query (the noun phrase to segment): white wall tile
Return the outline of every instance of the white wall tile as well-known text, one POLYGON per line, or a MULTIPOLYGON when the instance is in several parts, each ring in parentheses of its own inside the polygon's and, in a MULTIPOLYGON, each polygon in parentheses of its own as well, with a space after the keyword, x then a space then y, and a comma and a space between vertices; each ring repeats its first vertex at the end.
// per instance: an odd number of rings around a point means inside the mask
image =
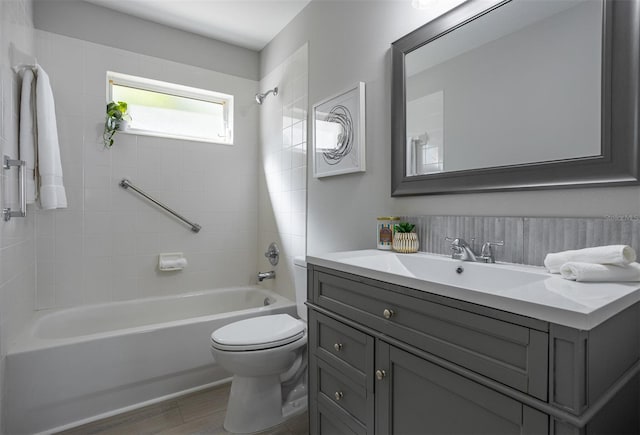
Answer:
MULTIPOLYGON (((33 206, 28 206, 27 218, 13 219, 9 222, 3 222, 0 228, 0 410, 6 402, 4 395, 4 361, 8 346, 31 319, 36 303, 36 255, 43 259, 50 259, 52 254, 52 246, 49 242, 40 252, 36 253, 35 237, 36 231, 36 222, 33 206)), ((19 80, 10 68, 13 59, 9 58, 9 48, 11 44, 25 54, 35 54, 33 23, 29 14, 31 10, 30 0, 0 1, 0 155, 9 155, 17 158, 17 148, 19 103, 18 98, 19 80)), ((8 175, 2 171, 0 202, 6 206, 17 206, 17 175, 12 170, 8 175)), ((50 218, 39 221, 38 233, 52 242, 53 228, 53 220, 50 218)), ((46 288, 40 296, 40 303, 49 306, 53 292, 46 288)), ((43 279, 51 275, 51 269, 42 268, 43 279)), ((0 415, 0 431, 3 426, 2 415, 0 415)))
POLYGON ((111 235, 93 235, 85 234, 84 241, 83 254, 85 258, 102 257, 113 257, 113 239, 111 235))
POLYGON ((276 282, 262 283, 290 298, 295 296, 293 289, 293 267, 286 264, 296 255, 305 255, 306 214, 306 161, 307 71, 307 46, 305 45, 263 79, 260 88, 266 90, 268 83, 278 83, 282 93, 270 105, 264 104, 261 108, 261 162, 263 166, 260 172, 259 186, 258 266, 267 270, 271 266, 262 259, 262 252, 272 240, 280 244, 282 258, 281 263, 277 268, 276 282), (281 144, 281 150, 277 151, 277 144, 281 144))
POLYGON ((36 249, 36 260, 38 265, 45 262, 50 263, 54 261, 55 254, 54 247, 54 237, 40 237, 37 244, 36 249))
POLYGON ((247 267, 255 270, 258 220, 257 167, 258 147, 258 109, 253 101, 258 83, 253 81, 36 30, 40 52, 40 62, 50 73, 54 94, 60 101, 58 109, 62 159, 70 205, 68 209, 52 212, 38 211, 38 259, 55 264, 54 283, 38 294, 38 305, 68 306, 196 290, 206 281, 210 287, 218 283, 229 285, 249 284, 254 272, 248 273, 247 267), (102 142, 107 71, 120 72, 230 93, 236 97, 235 146, 228 146, 117 133, 112 149, 106 149, 102 142), (160 252, 182 251, 198 265, 208 264, 213 254, 219 255, 227 247, 215 241, 229 241, 229 225, 240 230, 234 242, 237 250, 246 256, 245 261, 219 268, 216 273, 193 271, 168 277, 157 272, 157 257, 160 252), (184 215, 203 225, 203 230, 197 234, 132 191, 119 188, 118 181, 128 177, 133 183, 184 215), (71 101, 82 116, 68 114, 71 101))
POLYGON ((78 234, 70 234, 62 235, 58 233, 55 242, 55 252, 56 262, 76 263, 78 268, 80 265, 80 261, 83 255, 83 238, 80 231, 78 234))
POLYGON ((47 309, 55 306, 55 269, 53 261, 46 262, 38 260, 37 269, 37 274, 36 309, 47 309))
POLYGON ((112 190, 107 187, 103 188, 84 188, 84 209, 88 211, 109 211, 113 209, 112 204, 112 190))

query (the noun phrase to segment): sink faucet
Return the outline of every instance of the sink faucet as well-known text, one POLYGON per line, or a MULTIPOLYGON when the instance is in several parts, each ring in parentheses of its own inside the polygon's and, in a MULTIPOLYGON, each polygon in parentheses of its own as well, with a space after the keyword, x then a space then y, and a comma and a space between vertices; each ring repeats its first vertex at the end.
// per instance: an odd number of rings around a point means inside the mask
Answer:
POLYGON ((257 277, 259 282, 261 282, 266 279, 274 279, 276 276, 275 271, 273 270, 266 272, 258 272, 257 277))
POLYGON ((504 241, 496 242, 487 242, 483 244, 480 256, 476 254, 470 244, 466 242, 463 238, 455 238, 446 237, 446 241, 451 241, 452 258, 464 261, 478 262, 495 263, 495 259, 492 246, 504 246, 504 241))
POLYGON ((452 258, 464 261, 470 261, 474 262, 478 261, 477 256, 470 245, 462 238, 454 238, 446 237, 445 239, 451 242, 452 258))
POLYGON ((481 254, 480 258, 485 262, 490 263, 495 263, 495 259, 493 251, 491 246, 504 246, 504 241, 500 241, 498 242, 485 242, 482 247, 481 254))

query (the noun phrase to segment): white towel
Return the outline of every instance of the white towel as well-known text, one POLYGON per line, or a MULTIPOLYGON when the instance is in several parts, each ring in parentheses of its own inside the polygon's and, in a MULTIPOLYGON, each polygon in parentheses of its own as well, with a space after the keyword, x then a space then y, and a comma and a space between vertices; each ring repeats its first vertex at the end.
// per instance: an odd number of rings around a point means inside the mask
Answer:
POLYGON ((625 265, 635 261, 636 255, 634 249, 626 245, 611 245, 605 246, 566 251, 547 254, 544 261, 545 267, 552 273, 559 273, 562 265, 568 262, 578 262, 598 264, 625 265))
POLYGON ((611 265, 576 262, 566 262, 560 269, 561 277, 567 279, 582 282, 588 281, 595 282, 619 282, 640 281, 640 264, 634 262, 627 265, 611 265))
POLYGON ((36 66, 36 110, 37 132, 37 150, 36 154, 38 159, 37 167, 39 179, 39 193, 40 205, 42 209, 67 208, 66 192, 64 187, 56 120, 54 99, 48 76, 40 66, 36 66))
POLYGON ((37 161, 35 144, 37 144, 35 122, 35 77, 33 71, 29 68, 23 69, 20 108, 19 143, 19 158, 26 162, 27 176, 26 182, 27 184, 26 188, 27 204, 33 204, 37 198, 36 179, 36 163, 37 161))

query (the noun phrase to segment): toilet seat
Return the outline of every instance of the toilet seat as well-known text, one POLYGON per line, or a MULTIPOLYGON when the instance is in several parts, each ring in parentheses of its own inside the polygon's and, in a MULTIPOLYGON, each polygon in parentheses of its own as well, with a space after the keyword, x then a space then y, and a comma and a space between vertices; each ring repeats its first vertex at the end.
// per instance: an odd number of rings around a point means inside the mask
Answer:
POLYGON ((305 323, 287 314, 278 314, 245 319, 225 326, 214 331, 211 335, 211 345, 217 349, 231 351, 240 351, 263 350, 282 346, 296 341, 303 337, 305 332, 305 323))

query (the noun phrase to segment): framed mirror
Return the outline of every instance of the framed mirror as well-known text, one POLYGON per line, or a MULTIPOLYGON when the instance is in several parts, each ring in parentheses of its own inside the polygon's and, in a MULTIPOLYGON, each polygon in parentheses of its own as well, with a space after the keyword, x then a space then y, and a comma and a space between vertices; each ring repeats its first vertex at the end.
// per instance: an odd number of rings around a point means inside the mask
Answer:
POLYGON ((640 0, 469 0, 392 44, 392 196, 637 184, 639 180, 640 84, 639 54, 640 24, 640 0))

